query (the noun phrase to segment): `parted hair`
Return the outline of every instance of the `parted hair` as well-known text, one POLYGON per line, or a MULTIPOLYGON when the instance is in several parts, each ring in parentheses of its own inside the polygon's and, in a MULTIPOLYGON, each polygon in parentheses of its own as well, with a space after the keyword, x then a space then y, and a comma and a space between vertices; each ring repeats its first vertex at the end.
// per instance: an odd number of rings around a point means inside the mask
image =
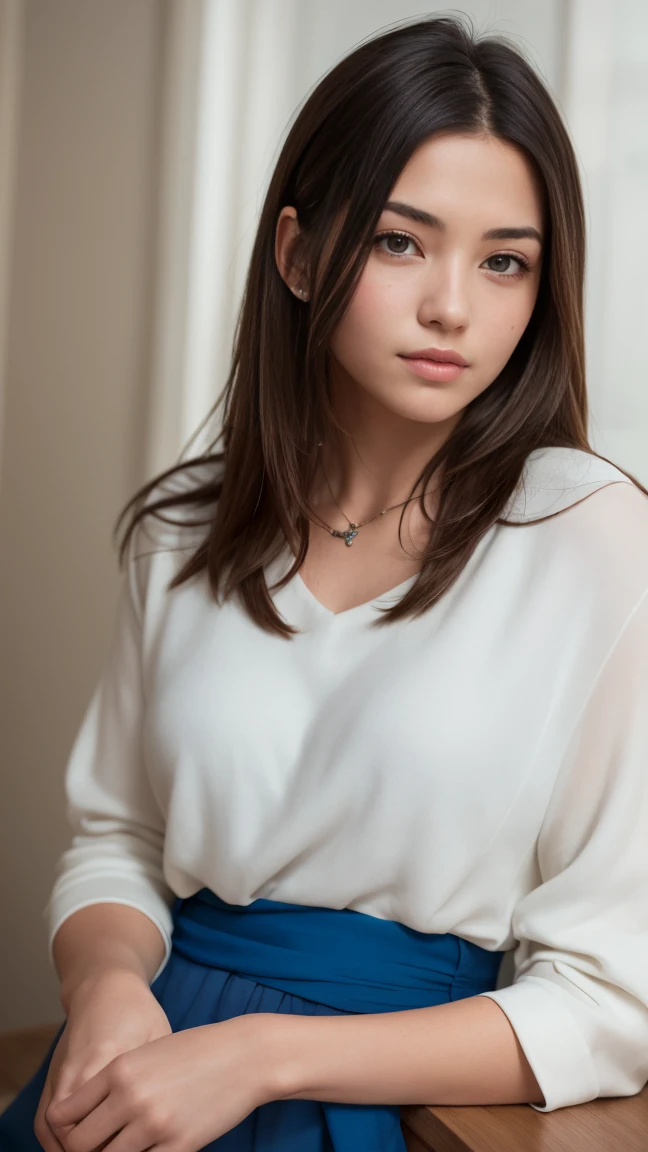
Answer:
MULTIPOLYGON (((215 600, 237 594, 250 617, 262 628, 288 638, 296 631, 275 611, 263 570, 288 545, 295 560, 277 587, 290 580, 306 558, 312 512, 308 499, 317 466, 317 446, 336 425, 327 393, 329 342, 350 301, 372 247, 377 222, 401 172, 417 148, 436 133, 486 134, 508 142, 523 154, 538 179, 543 201, 545 243, 538 295, 529 323, 504 368, 488 387, 465 407, 454 429, 413 483, 409 497, 421 483, 423 493, 442 464, 437 510, 415 582, 394 606, 380 611, 372 627, 424 613, 452 586, 485 534, 500 518, 520 479, 528 453, 544 446, 573 447, 596 455, 589 443, 584 341, 585 213, 576 157, 567 130, 549 90, 523 53, 502 34, 477 34, 468 20, 444 16, 404 23, 364 41, 323 77, 298 112, 282 147, 262 206, 237 323, 227 381, 207 419, 223 405, 221 430, 205 452, 175 464, 140 488, 121 511, 114 532, 121 533, 119 559, 123 565, 131 533, 145 515, 169 521, 169 509, 183 509, 205 532, 168 587, 173 588, 205 571, 215 600), (310 293, 308 304, 298 300, 283 281, 274 258, 278 214, 286 204, 296 208, 310 293), (153 491, 168 478, 198 465, 201 480, 164 495, 153 491)), ((626 475, 648 495, 637 479, 626 475)))

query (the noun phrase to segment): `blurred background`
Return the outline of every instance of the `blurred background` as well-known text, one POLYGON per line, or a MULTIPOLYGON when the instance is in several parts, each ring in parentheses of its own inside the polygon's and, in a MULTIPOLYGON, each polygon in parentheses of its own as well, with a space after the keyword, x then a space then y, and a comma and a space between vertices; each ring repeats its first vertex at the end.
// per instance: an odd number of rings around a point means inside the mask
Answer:
MULTIPOLYGON (((455 9, 400 0, 0 0, 0 1031, 63 1020, 57 977, 48 959, 45 911, 59 855, 69 843, 62 783, 67 757, 100 670, 112 625, 120 574, 110 535, 118 512, 139 485, 175 461, 211 407, 225 380, 237 307, 266 181, 294 111, 323 73, 363 38, 402 19, 438 12, 467 14, 479 31, 504 32, 526 53, 555 96, 569 127, 581 167, 588 219, 587 350, 593 447, 648 485, 648 384, 645 359, 648 227, 648 4, 642 0, 469 0, 455 9)), ((194 449, 218 430, 208 425, 194 449)))

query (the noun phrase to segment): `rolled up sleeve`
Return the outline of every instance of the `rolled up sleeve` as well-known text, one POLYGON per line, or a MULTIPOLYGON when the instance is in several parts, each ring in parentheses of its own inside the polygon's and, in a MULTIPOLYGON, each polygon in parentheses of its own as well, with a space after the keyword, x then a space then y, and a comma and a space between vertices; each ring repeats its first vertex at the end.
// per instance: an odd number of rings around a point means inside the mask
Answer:
POLYGON ((60 857, 50 898, 43 914, 49 926, 49 957, 53 965, 53 940, 60 926, 73 912, 94 903, 114 902, 137 908, 157 925, 165 945, 165 956, 153 980, 162 972, 171 952, 173 892, 165 880, 163 865, 165 819, 151 786, 144 759, 142 741, 144 698, 141 658, 142 636, 142 566, 136 558, 136 532, 130 542, 107 659, 70 753, 65 772, 67 818, 73 834, 70 847, 60 857))
POLYGON ((631 1096, 641 1091, 648 1079, 648 592, 631 612, 597 678, 571 738, 538 840, 538 862, 542 883, 517 903, 512 926, 516 940, 514 982, 508 987, 483 993, 496 1001, 509 1019, 544 1095, 544 1104, 529 1105, 543 1113, 602 1097, 631 1096))

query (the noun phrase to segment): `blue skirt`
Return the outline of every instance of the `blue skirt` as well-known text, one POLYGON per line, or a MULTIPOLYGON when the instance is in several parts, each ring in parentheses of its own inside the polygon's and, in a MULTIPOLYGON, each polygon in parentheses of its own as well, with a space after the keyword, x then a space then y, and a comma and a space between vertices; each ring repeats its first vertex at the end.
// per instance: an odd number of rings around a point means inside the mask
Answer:
MULTIPOLYGON (((150 988, 166 1014, 173 1032, 229 1019, 249 1012, 273 1012, 321 1016, 396 1011, 436 1005, 495 989, 503 952, 488 951, 453 934, 431 934, 352 910, 305 906, 258 899, 247 906, 229 905, 206 887, 188 899, 177 899, 172 909, 174 926, 170 959, 150 988)), ((207 1145, 203 1152, 405 1152, 398 1106, 331 1103, 306 1100, 278 1100, 261 1105, 235 1127, 207 1145)), ((43 1152, 32 1127, 52 1055, 65 1027, 64 1021, 37 1072, 0 1117, 0 1152, 43 1152)))

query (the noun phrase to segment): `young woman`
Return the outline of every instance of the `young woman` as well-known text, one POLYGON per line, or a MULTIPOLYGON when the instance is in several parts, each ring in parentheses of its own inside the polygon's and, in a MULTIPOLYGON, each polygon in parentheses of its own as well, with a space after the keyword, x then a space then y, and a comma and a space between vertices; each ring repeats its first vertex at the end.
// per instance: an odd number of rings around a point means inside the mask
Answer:
POLYGON ((1 1151, 157 1152, 396 1152, 403 1149, 399 1105, 526 1102, 541 1111, 640 1091, 648 1077, 648 709, 648 491, 633 477, 593 452, 588 441, 583 339, 584 212, 573 148, 550 95, 526 60, 501 37, 479 37, 453 18, 404 25, 364 43, 325 77, 296 118, 278 161, 261 216, 224 400, 223 449, 184 461, 134 495, 122 544, 127 570, 109 658, 71 754, 65 778, 74 838, 61 860, 49 907, 50 938, 66 1019, 37 1074, 0 1119, 1 1151), (496 989, 501 956, 513 949, 514 982, 496 989))

